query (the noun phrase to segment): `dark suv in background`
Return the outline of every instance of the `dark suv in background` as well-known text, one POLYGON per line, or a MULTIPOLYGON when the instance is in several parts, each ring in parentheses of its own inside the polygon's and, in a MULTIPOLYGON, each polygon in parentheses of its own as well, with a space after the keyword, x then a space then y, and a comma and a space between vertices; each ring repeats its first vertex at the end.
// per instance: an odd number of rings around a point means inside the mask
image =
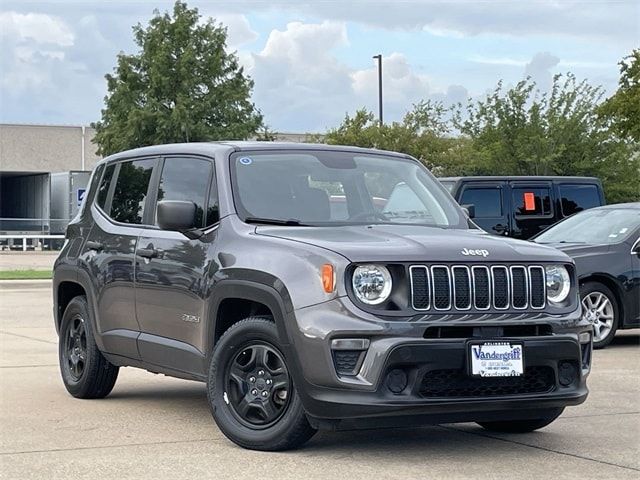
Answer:
POLYGON ((63 382, 69 392, 77 398, 104 398, 114 387, 120 366, 134 366, 176 377, 206 382, 211 413, 224 435, 243 447, 266 450, 288 449, 304 443, 318 429, 344 429, 471 421, 493 431, 528 432, 551 424, 567 406, 585 401, 591 360, 592 326, 582 319, 574 263, 558 250, 537 244, 490 236, 478 229, 420 162, 403 154, 337 146, 237 142, 167 145, 133 150, 106 158, 95 168, 83 206, 67 230, 65 246, 55 264, 53 288, 55 326, 59 333, 59 358, 63 382))
POLYGON ((468 209, 475 223, 490 234, 507 236, 522 239, 528 239, 564 218, 586 209, 604 205, 605 199, 600 179, 589 177, 532 176, 472 176, 470 177, 443 177, 439 179, 457 201, 468 209))

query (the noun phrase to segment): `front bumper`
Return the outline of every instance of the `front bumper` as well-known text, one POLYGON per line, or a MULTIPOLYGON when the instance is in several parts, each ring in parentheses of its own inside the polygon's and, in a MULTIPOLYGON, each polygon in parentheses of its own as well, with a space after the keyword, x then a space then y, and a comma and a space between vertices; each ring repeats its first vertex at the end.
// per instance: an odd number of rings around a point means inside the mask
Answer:
POLYGON ((465 327, 461 331, 474 333, 464 338, 425 338, 426 330, 434 324, 418 321, 384 321, 375 317, 354 312, 346 302, 337 300, 297 311, 289 318, 288 329, 295 382, 305 408, 313 423, 320 427, 338 429, 471 421, 483 421, 534 418, 540 417, 540 410, 557 409, 584 402, 588 393, 586 383, 591 361, 591 341, 580 344, 580 333, 591 331, 591 326, 581 321, 579 311, 573 316, 560 318, 539 314, 532 317, 512 318, 448 318, 447 327, 465 327), (514 379, 480 379, 467 376, 469 340, 515 340, 523 344, 525 375, 514 379), (361 354, 354 375, 341 375, 337 373, 330 341, 337 338, 366 338, 369 347, 361 354), (505 336, 505 332, 520 330, 506 327, 522 326, 522 332, 540 331, 540 335, 505 336), (569 383, 565 377, 567 364, 574 366, 575 374, 569 383), (539 329, 531 329, 532 325, 545 326, 539 329), (400 387, 395 381, 400 375, 400 387))

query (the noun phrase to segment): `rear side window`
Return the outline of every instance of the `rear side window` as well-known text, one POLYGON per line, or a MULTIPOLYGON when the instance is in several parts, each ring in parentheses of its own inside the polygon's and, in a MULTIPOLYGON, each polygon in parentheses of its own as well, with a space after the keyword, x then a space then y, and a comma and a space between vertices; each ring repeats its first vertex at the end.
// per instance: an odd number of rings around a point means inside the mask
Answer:
POLYGON ((107 167, 101 181, 97 191, 96 200, 97 205, 105 211, 105 205, 108 194, 109 189, 113 176, 115 169, 115 165, 113 164, 107 167))
POLYGON ((551 205, 550 190, 548 187, 512 187, 514 212, 518 216, 527 217, 546 216, 551 215, 552 211, 551 205))
POLYGON ((124 223, 133 224, 143 224, 143 215, 151 176, 156 160, 151 159, 122 162, 117 178, 109 215, 113 220, 124 223))
MULTIPOLYGON (((157 201, 168 200, 190 201, 196 205, 196 212, 195 225, 199 227, 203 227, 204 212, 207 205, 207 196, 212 170, 212 164, 210 161, 190 158, 179 158, 169 158, 165 160, 160 182, 157 201)), ((207 217, 211 216, 207 213, 207 217)))
POLYGON ((499 188, 465 188, 460 199, 460 205, 474 205, 475 211, 475 218, 494 218, 502 216, 502 190, 499 188))
POLYGON ((599 191, 596 185, 562 184, 564 185, 560 185, 560 190, 562 214, 565 216, 569 216, 586 209, 592 208, 600 205, 600 200, 599 191))

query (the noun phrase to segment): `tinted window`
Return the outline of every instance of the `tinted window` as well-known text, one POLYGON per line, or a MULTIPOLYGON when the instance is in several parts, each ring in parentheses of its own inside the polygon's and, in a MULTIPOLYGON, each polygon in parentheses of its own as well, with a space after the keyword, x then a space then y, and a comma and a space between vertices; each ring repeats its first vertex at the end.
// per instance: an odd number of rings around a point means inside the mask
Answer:
POLYGON ((581 211, 598 206, 600 206, 600 199, 598 189, 595 185, 580 185, 576 184, 572 185, 560 185, 560 189, 562 212, 565 217, 581 211))
POLYGON ((231 162, 235 204, 242 217, 256 217, 281 221, 297 220, 303 223, 322 225, 341 224, 370 224, 374 223, 397 224, 408 223, 449 227, 468 228, 467 223, 459 212, 450 196, 444 192, 434 179, 416 162, 395 157, 318 150, 305 152, 263 152, 235 154, 231 162), (395 189, 398 200, 388 204, 395 189), (413 197, 402 196, 404 188, 412 193, 413 197))
POLYGON ((143 220, 143 215, 150 178, 156 161, 149 159, 120 163, 120 170, 116 182, 111 208, 109 213, 110 217, 119 222, 133 224, 141 224, 143 220))
POLYGON ((97 205, 104 209, 107 196, 115 168, 114 164, 107 166, 104 175, 99 186, 96 198, 97 205))
POLYGON ((550 192, 548 187, 512 187, 513 197, 513 201, 514 211, 517 216, 544 216, 552 214, 550 192))
POLYGON ((209 184, 212 167, 210 162, 206 160, 183 158, 170 158, 165 160, 159 187, 157 201, 168 200, 188 201, 193 202, 196 206, 195 222, 193 223, 198 227, 203 227, 203 216, 207 198, 207 188, 209 184))
POLYGON ((616 243, 626 240, 640 225, 640 209, 636 208, 605 208, 601 209, 591 209, 577 214, 558 223, 537 237, 535 241, 539 243, 566 243, 603 244, 616 243))
POLYGON ((474 205, 475 209, 475 218, 493 218, 502 216, 502 189, 498 188, 466 188, 463 193, 460 200, 460 205, 474 205))

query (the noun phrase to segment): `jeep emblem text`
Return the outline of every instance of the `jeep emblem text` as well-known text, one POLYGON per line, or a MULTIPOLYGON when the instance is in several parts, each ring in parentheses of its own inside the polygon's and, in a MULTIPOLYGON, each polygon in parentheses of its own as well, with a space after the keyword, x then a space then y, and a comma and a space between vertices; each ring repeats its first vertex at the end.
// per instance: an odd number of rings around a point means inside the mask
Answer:
POLYGON ((463 255, 468 256, 481 256, 486 257, 490 254, 488 250, 480 249, 470 249, 464 248, 461 252, 463 255))

